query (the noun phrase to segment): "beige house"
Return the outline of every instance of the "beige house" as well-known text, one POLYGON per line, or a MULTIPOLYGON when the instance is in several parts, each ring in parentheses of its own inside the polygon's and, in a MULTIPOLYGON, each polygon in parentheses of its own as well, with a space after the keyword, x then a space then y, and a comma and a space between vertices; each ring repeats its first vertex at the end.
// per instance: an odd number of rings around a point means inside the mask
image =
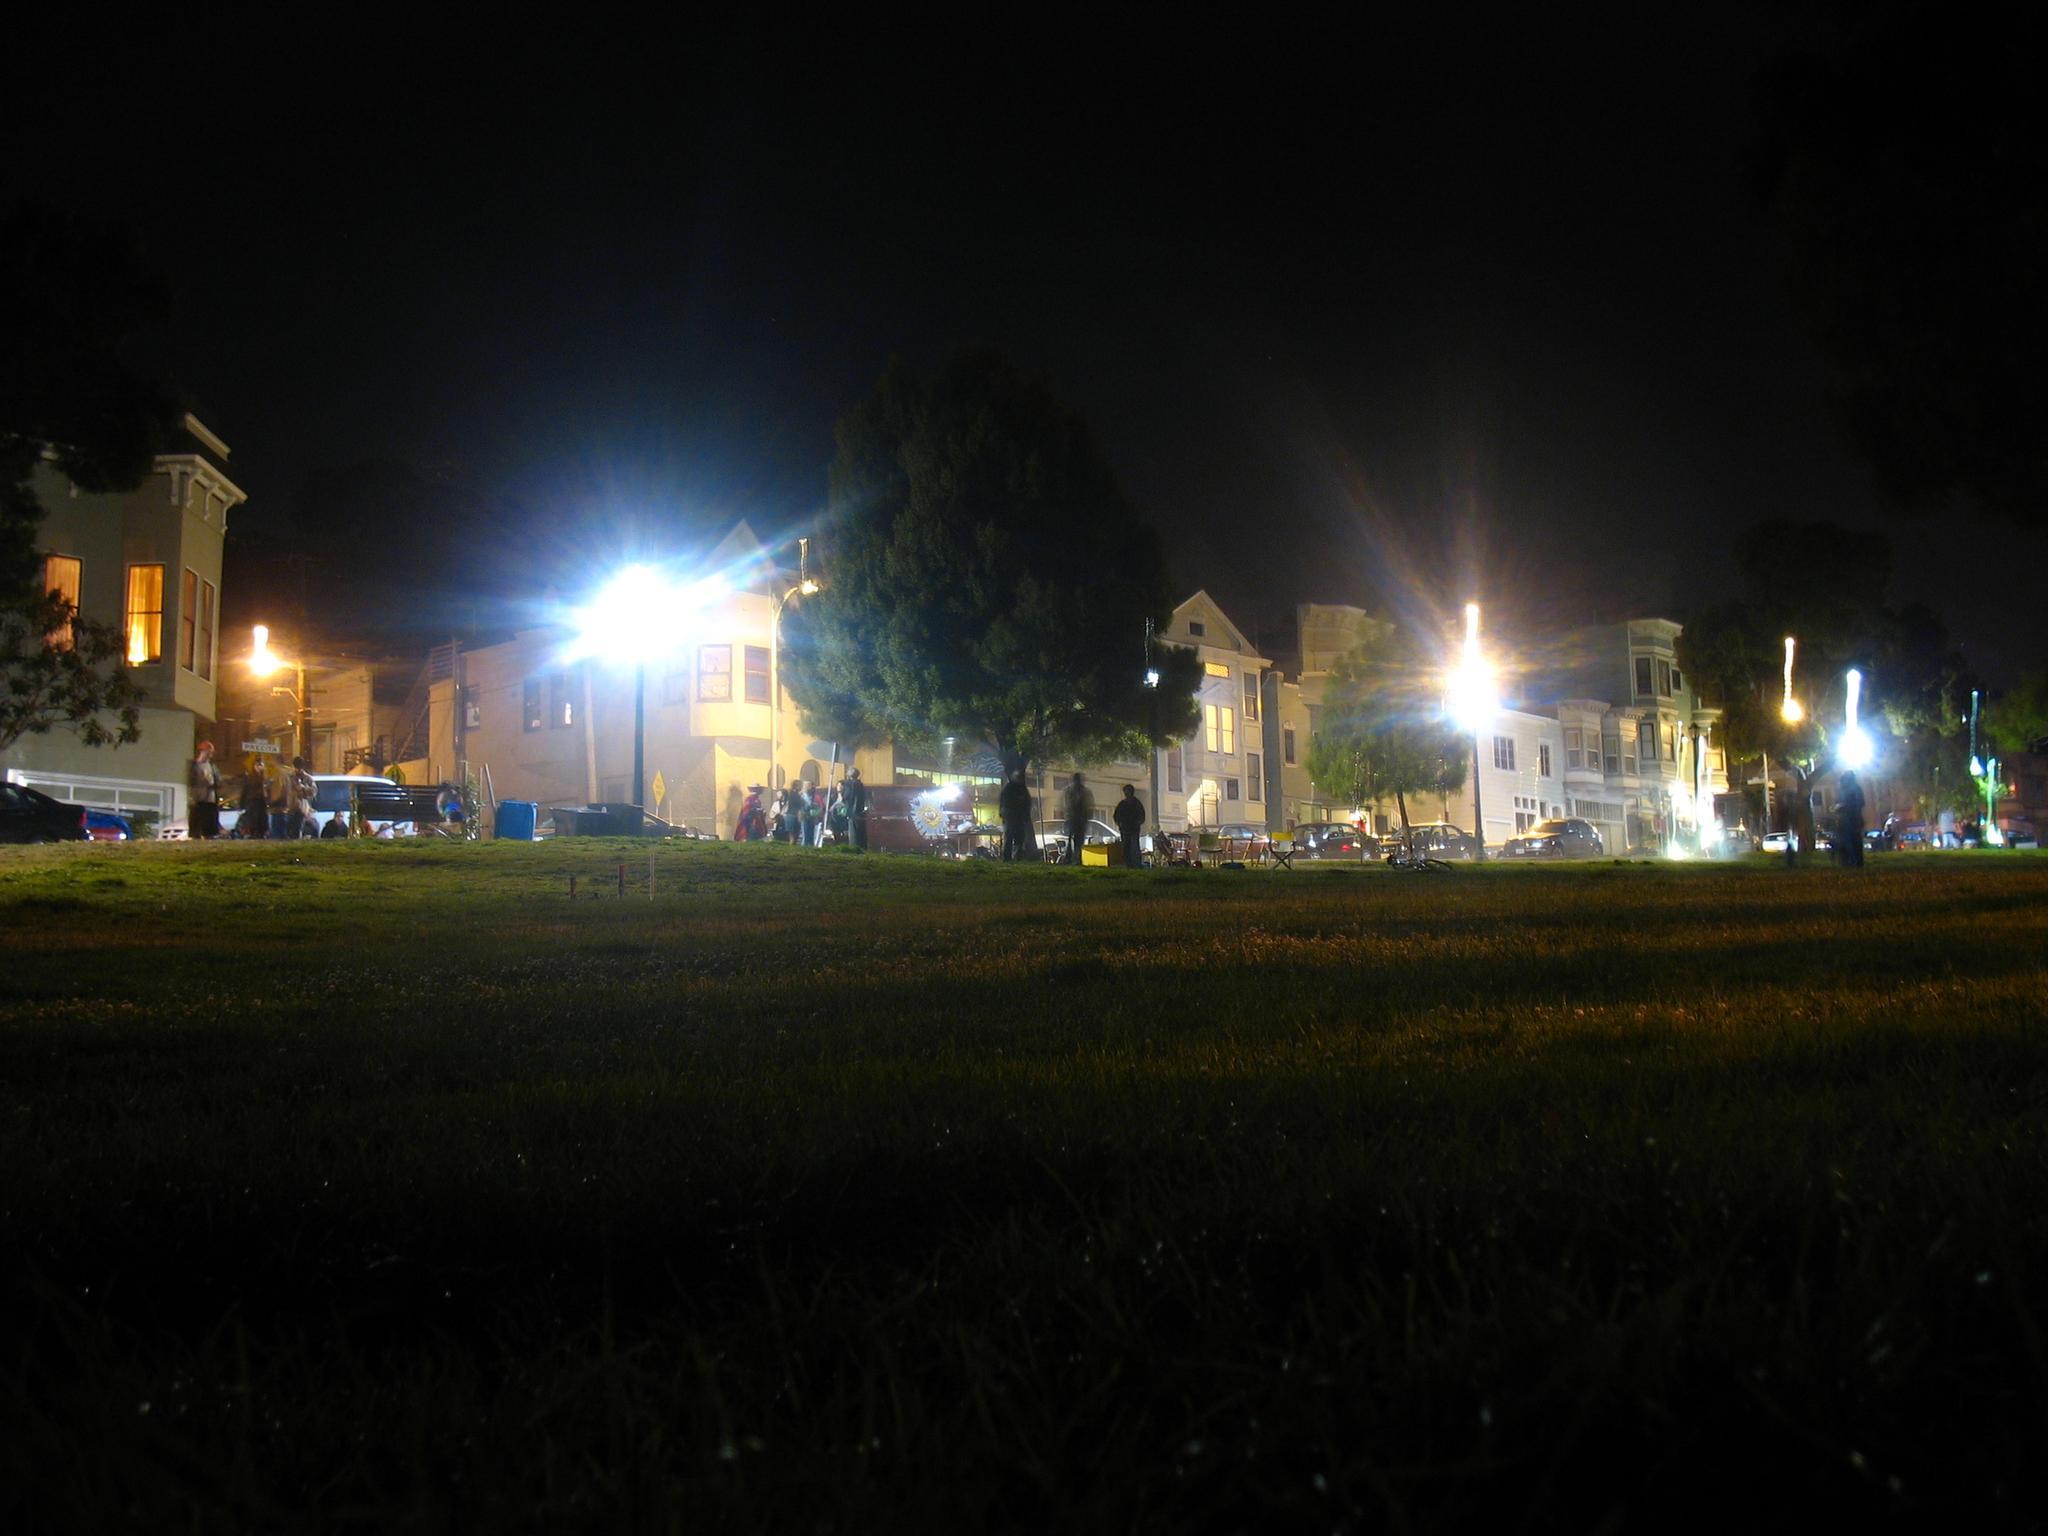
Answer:
POLYGON ((857 765, 871 784, 889 784, 895 778, 893 749, 841 750, 835 767, 829 745, 810 740, 781 681, 777 619, 794 581, 742 521, 699 564, 702 571, 720 573, 723 591, 678 626, 681 644, 645 668, 645 785, 637 792, 632 780, 636 678, 634 666, 598 656, 580 657, 570 622, 527 630, 500 644, 464 651, 431 690, 426 758, 433 778, 454 777, 466 768, 485 778, 495 800, 530 800, 546 806, 637 801, 669 820, 729 838, 748 787, 802 779, 821 786, 857 765), (771 730, 777 759, 771 775, 771 730))
POLYGON ((7 778, 82 805, 144 813, 165 822, 186 816, 186 768, 199 738, 218 716, 217 692, 224 651, 219 625, 223 541, 229 512, 247 499, 225 472, 229 447, 188 413, 172 450, 156 455, 150 475, 131 492, 95 493, 83 491, 47 461, 38 469, 33 486, 46 514, 39 535, 48 587, 69 597, 85 616, 119 624, 126 639, 128 664, 144 691, 140 740, 118 747, 86 748, 74 734, 59 730, 18 740, 0 759, 7 778))

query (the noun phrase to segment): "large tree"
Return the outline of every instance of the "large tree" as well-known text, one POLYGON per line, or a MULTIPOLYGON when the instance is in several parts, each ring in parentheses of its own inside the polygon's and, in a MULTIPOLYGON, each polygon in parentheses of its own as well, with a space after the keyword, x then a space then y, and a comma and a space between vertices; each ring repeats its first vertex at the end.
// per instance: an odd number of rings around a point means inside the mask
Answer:
POLYGON ((1363 619, 1355 644, 1336 660, 1326 684, 1316 732, 1309 745, 1308 768, 1315 785, 1357 805, 1395 799, 1405 835, 1410 823, 1406 801, 1409 794, 1453 794, 1462 787, 1466 771, 1467 739, 1444 715, 1440 669, 1432 668, 1415 639, 1386 621, 1363 619))
POLYGON ((1861 719, 1884 740, 1887 772, 1907 780, 1933 779, 1950 754, 1968 690, 1963 664, 1938 617, 1922 606, 1892 607, 1886 603, 1892 556, 1884 539, 1825 524, 1773 521, 1750 528, 1735 548, 1742 581, 1740 595, 1692 614, 1678 642, 1678 654, 1705 702, 1724 710, 1718 736, 1732 764, 1767 757, 1773 768, 1791 774, 1802 792, 1826 768, 1844 721, 1847 669, 1863 673, 1861 719), (1796 639, 1792 692, 1802 711, 1796 722, 1783 719, 1785 638, 1796 639))
POLYGON ((171 393, 131 363, 125 348, 131 335, 161 312, 162 294, 144 277, 132 238, 120 228, 27 205, 0 219, 0 490, 0 751, 26 735, 69 728, 91 745, 128 743, 138 738, 140 692, 126 668, 118 627, 86 616, 44 588, 38 535, 44 512, 33 488, 33 474, 45 458, 79 487, 93 492, 129 489, 140 482, 177 411, 171 393))
POLYGON ((1043 385, 987 353, 967 353, 929 377, 893 361, 868 397, 839 423, 829 510, 812 547, 823 590, 791 608, 785 623, 786 677, 811 729, 838 739, 924 740, 951 734, 984 742, 1010 766, 1053 758, 1128 758, 1193 730, 1199 663, 1188 651, 1162 646, 1146 657, 1147 627, 1164 628, 1173 599, 1159 541, 1124 495, 1091 432, 1043 385))

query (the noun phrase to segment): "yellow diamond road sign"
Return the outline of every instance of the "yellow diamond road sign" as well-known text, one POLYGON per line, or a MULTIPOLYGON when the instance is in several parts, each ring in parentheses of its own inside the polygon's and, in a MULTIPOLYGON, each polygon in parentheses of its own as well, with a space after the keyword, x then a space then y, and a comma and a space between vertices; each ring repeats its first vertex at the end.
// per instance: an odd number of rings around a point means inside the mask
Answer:
POLYGON ((666 801, 666 789, 665 780, 661 772, 657 770, 651 786, 654 801, 657 808, 666 801))

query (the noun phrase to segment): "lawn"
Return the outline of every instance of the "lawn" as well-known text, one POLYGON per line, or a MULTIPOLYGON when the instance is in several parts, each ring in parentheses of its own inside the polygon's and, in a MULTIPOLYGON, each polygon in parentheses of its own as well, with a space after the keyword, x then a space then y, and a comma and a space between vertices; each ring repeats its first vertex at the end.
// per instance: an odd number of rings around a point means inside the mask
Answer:
POLYGON ((593 1528, 817 1530, 1626 1529, 1710 1514, 2027 1527, 2044 1507, 2048 860, 2025 855, 1891 855, 1858 872, 1776 865, 1140 873, 683 845, 637 845, 154 845, 0 851, 1 1522, 10 1530, 593 1528))

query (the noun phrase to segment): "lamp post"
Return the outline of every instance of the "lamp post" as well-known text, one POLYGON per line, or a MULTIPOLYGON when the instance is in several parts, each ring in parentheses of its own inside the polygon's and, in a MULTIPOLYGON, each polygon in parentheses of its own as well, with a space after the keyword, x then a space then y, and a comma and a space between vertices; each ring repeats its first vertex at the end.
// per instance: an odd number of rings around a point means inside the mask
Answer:
POLYGON ((253 643, 249 663, 252 673, 259 678, 267 678, 283 667, 289 666, 294 670, 296 687, 292 689, 274 688, 273 693, 287 693, 295 704, 293 756, 310 758, 310 705, 303 657, 289 662, 269 649, 269 627, 259 624, 252 627, 253 643))
POLYGON ((778 787, 775 781, 779 764, 779 723, 782 706, 782 696, 779 678, 779 633, 781 617, 787 604, 796 597, 813 595, 821 590, 821 584, 807 576, 807 538, 799 538, 799 580, 782 594, 774 606, 771 621, 771 637, 769 763, 769 789, 771 793, 778 787))
POLYGON ((1858 720, 1862 675, 1859 669, 1850 668, 1846 674, 1845 728, 1837 753, 1838 762, 1849 771, 1859 771, 1868 766, 1875 754, 1874 742, 1858 720))
POLYGON ((645 719, 645 683, 647 662, 677 653, 684 644, 697 612, 722 589, 714 578, 681 588, 648 565, 631 565, 614 575, 578 617, 578 635, 565 654, 567 661, 595 656, 619 663, 630 661, 634 668, 634 714, 632 804, 646 806, 645 719))
POLYGON ((1451 674, 1446 699, 1447 708, 1452 717, 1472 733, 1475 836, 1477 840, 1477 859, 1483 863, 1486 847, 1481 786, 1480 734, 1496 710, 1493 673, 1481 655, 1479 644, 1479 603, 1469 601, 1465 606, 1465 636, 1460 664, 1451 674))

